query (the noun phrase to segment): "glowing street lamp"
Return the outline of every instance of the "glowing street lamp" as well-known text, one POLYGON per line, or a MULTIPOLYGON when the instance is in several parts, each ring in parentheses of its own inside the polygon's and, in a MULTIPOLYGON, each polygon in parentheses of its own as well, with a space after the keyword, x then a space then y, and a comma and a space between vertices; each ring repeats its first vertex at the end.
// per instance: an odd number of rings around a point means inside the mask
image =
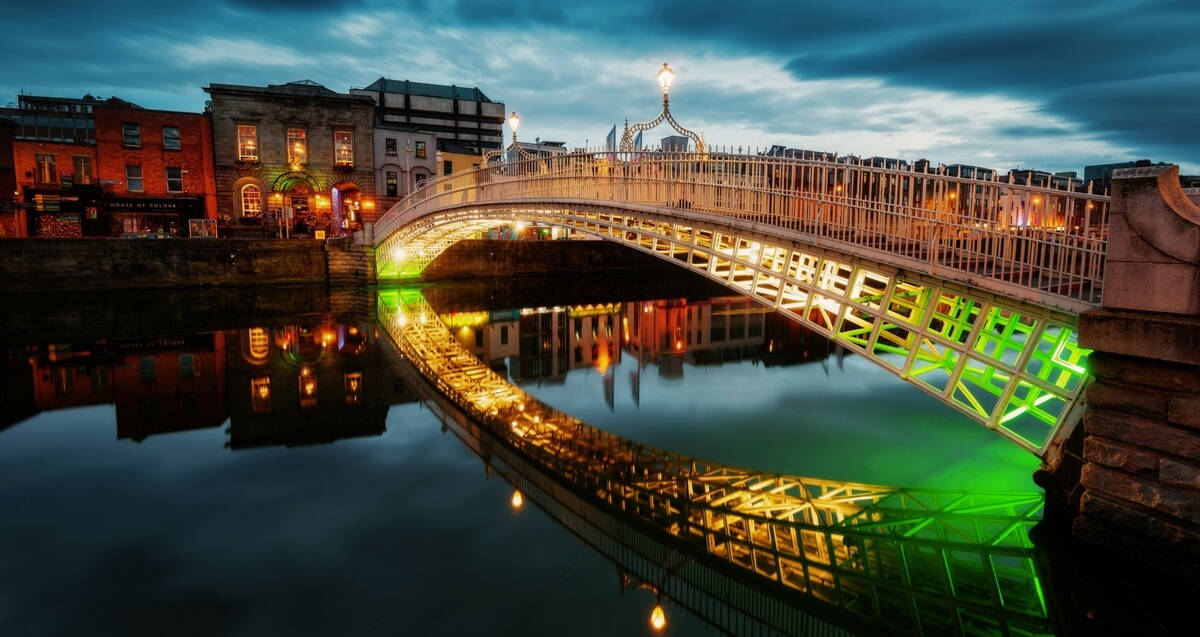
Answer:
POLYGON ((512 132, 514 142, 515 144, 517 132, 520 124, 520 116, 515 111, 509 116, 508 121, 509 125, 512 132))
POLYGON ((674 71, 665 61, 659 71, 658 69, 657 76, 658 82, 662 90, 665 101, 672 86, 675 75, 674 71))

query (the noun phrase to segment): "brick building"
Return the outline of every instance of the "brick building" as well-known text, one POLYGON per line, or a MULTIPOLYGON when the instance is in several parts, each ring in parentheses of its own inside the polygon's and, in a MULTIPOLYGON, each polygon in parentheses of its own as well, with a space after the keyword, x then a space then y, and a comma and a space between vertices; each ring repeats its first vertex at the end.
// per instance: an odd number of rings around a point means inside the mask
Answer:
POLYGON ((218 218, 213 165, 211 119, 204 114, 157 110, 108 104, 94 107, 96 156, 96 176, 106 194, 104 209, 111 233, 160 230, 183 236, 188 234, 187 220, 195 218, 218 218))
POLYGON ((222 84, 211 84, 203 89, 211 95, 214 163, 218 217, 227 223, 264 225, 271 229, 281 226, 295 232, 322 230, 337 234, 355 230, 376 217, 375 181, 372 121, 374 102, 370 97, 337 93, 308 80, 261 87, 222 84))
MULTIPOLYGON (((106 102, 90 95, 74 98, 20 95, 17 109, 5 109, 0 115, 7 116, 17 123, 12 152, 17 185, 27 218, 27 231, 31 236, 76 237, 84 235, 107 234, 107 228, 100 218, 100 194, 95 175, 96 157, 93 109, 106 102)), ((123 100, 109 98, 108 103, 127 105, 123 100)))
POLYGON ((13 149, 16 125, 11 119, 0 116, 0 238, 27 236, 24 210, 16 203, 20 200, 17 191, 13 149))

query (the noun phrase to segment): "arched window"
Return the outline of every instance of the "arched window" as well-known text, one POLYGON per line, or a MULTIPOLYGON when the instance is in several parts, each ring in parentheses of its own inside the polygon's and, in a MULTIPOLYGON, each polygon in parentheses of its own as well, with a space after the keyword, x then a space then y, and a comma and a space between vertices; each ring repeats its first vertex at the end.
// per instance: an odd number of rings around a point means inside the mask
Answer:
POLYGON ((260 187, 254 184, 248 184, 243 186, 241 191, 242 211, 242 216, 257 216, 261 213, 263 208, 262 191, 260 187))

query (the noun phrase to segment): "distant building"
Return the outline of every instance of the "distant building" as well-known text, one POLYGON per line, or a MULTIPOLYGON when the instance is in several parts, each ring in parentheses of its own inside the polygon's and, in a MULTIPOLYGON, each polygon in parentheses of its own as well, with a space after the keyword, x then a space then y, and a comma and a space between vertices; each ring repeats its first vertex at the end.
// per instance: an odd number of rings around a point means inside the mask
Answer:
POLYGON ((971 165, 956 164, 952 164, 945 167, 946 174, 949 175, 959 177, 986 180, 990 180, 994 178, 997 172, 994 169, 971 165))
POLYGON ((491 99, 477 87, 472 88, 396 80, 381 77, 365 88, 351 90, 350 95, 370 97, 376 106, 375 121, 382 124, 400 124, 410 126, 417 130, 434 134, 439 141, 457 143, 473 149, 470 154, 481 154, 484 150, 501 148, 505 105, 491 99))
POLYGON ((214 167, 219 215, 225 220, 304 232, 324 230, 334 235, 349 232, 376 218, 373 101, 367 96, 338 93, 310 80, 261 87, 210 83, 204 90, 211 95, 214 167))
MULTIPOLYGON (((564 141, 543 141, 538 138, 533 142, 528 142, 518 141, 517 143, 520 148, 527 153, 540 157, 549 157, 567 154, 564 141)), ((515 149, 509 149, 507 161, 519 161, 521 158, 515 149)))
POLYGON ((211 119, 206 114, 144 109, 129 105, 104 105, 94 107, 96 156, 95 175, 106 194, 102 214, 108 225, 108 234, 159 230, 187 237, 189 219, 218 218, 213 164, 211 119))
POLYGON ((802 149, 789 148, 779 145, 773 145, 764 153, 766 156, 816 161, 834 161, 836 157, 835 153, 802 149))
POLYGON ((690 140, 687 137, 679 135, 673 135, 661 138, 661 150, 664 152, 688 152, 690 140))
POLYGON ((1092 183, 1092 191, 1098 193, 1104 193, 1110 190, 1113 172, 1117 169, 1125 168, 1146 167, 1156 165, 1167 165, 1163 162, 1153 163, 1149 158, 1131 161, 1085 166, 1083 180, 1084 184, 1092 183))
POLYGON ((374 140, 375 190, 379 203, 379 214, 384 213, 399 201, 437 174, 436 151, 438 141, 434 133, 420 131, 406 124, 383 123, 375 121, 373 134, 374 140))

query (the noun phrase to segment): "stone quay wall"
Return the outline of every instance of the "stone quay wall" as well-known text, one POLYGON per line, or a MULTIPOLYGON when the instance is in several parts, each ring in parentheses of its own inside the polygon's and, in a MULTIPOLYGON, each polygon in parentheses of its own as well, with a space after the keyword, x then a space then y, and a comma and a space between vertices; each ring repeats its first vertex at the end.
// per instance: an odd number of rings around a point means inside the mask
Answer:
POLYGON ((74 291, 78 290, 156 288, 195 286, 245 286, 307 284, 326 281, 326 256, 323 242, 294 240, 174 239, 61 239, 28 238, 0 240, 0 292, 74 291))
POLYGON ((1107 253, 1107 269, 1102 307, 1080 315, 1079 343, 1095 351, 1088 360, 1094 379, 1086 394, 1086 410, 1083 417, 1083 464, 1079 480, 1083 491, 1073 526, 1075 536, 1178 572, 1190 580, 1200 581, 1200 209, 1178 187, 1178 166, 1127 169, 1116 172, 1107 253))

